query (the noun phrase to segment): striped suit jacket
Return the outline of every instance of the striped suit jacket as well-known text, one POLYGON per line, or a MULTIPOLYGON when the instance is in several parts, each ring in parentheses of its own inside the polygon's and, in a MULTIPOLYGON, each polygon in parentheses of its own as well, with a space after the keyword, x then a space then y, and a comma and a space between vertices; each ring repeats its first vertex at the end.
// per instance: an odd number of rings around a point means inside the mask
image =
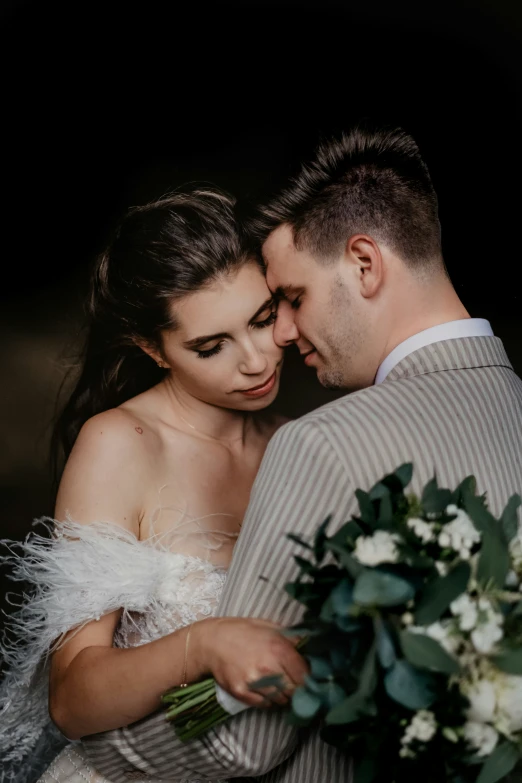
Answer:
MULTIPOLYGON (((358 487, 366 489, 404 462, 414 462, 413 491, 418 491, 436 473, 440 485, 452 488, 471 472, 476 476, 480 493, 487 490, 492 513, 499 514, 511 493, 522 490, 522 381, 514 372, 500 340, 494 337, 472 337, 439 342, 415 351, 396 366, 383 383, 343 397, 283 427, 271 441, 258 474, 219 609, 220 615, 257 616, 292 625, 299 619, 299 605, 290 601, 281 588, 295 576, 292 555, 296 548, 283 534, 292 531, 308 536, 330 512, 333 516, 331 531, 357 510, 353 491, 358 487), (259 580, 263 574, 271 584, 259 580)), ((97 770, 116 783, 149 777, 164 780, 218 779, 256 777, 265 783, 342 783, 350 778, 349 760, 333 748, 322 743, 315 732, 299 734, 278 715, 250 709, 199 740, 182 745, 160 712, 128 727, 87 738, 86 751, 97 770)))

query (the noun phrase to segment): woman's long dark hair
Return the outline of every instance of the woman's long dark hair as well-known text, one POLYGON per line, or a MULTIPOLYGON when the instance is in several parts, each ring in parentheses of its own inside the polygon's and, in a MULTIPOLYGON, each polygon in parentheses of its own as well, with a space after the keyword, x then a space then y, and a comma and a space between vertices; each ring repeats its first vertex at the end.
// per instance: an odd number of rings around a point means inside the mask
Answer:
POLYGON ((255 258, 246 248, 235 212, 235 199, 215 189, 206 188, 175 193, 150 204, 130 209, 119 224, 107 248, 97 260, 93 271, 88 302, 88 335, 80 362, 80 373, 76 384, 55 425, 52 441, 52 454, 56 480, 63 461, 67 458, 83 424, 94 415, 117 406, 159 382, 165 373, 139 346, 147 345, 161 352, 161 331, 175 326, 170 307, 175 300, 204 286, 255 258))

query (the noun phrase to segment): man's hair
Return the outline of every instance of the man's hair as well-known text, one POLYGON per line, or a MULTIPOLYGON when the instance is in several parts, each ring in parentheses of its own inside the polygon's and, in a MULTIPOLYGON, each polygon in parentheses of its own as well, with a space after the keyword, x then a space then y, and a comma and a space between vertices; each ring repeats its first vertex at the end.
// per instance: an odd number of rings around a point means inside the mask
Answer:
POLYGON ((328 260, 340 252, 349 237, 359 233, 367 234, 389 246, 408 266, 417 268, 443 265, 437 199, 427 167, 413 138, 400 128, 382 127, 359 124, 350 131, 320 145, 311 160, 303 165, 287 187, 270 203, 261 209, 254 231, 261 242, 278 226, 286 224, 292 228, 296 249, 307 249, 320 259, 328 260))

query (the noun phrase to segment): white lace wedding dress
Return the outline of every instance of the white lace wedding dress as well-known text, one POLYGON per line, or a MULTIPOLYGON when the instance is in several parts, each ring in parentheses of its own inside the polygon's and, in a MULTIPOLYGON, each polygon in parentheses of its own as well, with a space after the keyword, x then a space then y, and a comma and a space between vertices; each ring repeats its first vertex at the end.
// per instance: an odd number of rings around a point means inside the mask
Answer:
MULTIPOLYGON (((0 688, 0 783, 102 783, 106 781, 88 762, 81 743, 68 741, 50 721, 48 711, 49 651, 56 648, 66 632, 119 608, 124 609, 114 640, 114 646, 126 647, 142 645, 190 623, 214 613, 225 581, 226 572, 236 534, 212 528, 224 514, 212 515, 212 520, 191 519, 184 512, 176 515, 176 524, 167 532, 142 541, 118 526, 108 523, 81 525, 69 520, 59 523, 49 520, 41 520, 48 528, 46 535, 31 534, 23 544, 6 542, 12 553, 0 559, 11 566, 13 579, 29 583, 31 590, 10 621, 11 641, 5 639, 0 649, 7 667, 7 673, 0 688)), ((174 508, 162 506, 150 522, 157 523, 161 515, 174 508)))

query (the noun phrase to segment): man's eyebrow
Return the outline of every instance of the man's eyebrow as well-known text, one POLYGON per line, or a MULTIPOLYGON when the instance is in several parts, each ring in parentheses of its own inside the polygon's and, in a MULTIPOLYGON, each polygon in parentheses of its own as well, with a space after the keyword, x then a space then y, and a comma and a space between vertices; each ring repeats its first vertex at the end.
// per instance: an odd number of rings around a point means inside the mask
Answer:
MULTIPOLYGON (((218 339, 229 337, 228 333, 222 332, 217 334, 200 336, 200 337, 193 338, 183 343, 184 347, 191 348, 218 339)), ((271 295, 258 309, 249 321, 249 325, 253 323, 259 315, 274 303, 275 297, 271 295)))
POLYGON ((297 287, 292 285, 287 285, 285 286, 278 286, 275 292, 274 296, 278 298, 286 299, 289 295, 298 293, 301 290, 297 287))

